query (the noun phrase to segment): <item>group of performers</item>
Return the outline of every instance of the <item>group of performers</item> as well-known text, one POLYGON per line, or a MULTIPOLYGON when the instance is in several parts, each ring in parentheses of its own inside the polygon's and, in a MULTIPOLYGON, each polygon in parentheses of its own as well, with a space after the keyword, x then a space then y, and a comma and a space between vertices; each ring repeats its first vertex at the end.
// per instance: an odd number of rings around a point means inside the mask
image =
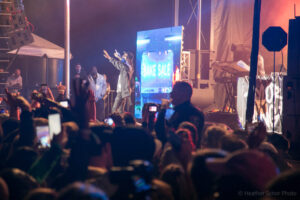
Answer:
MULTIPOLYGON (((130 111, 130 107, 134 105, 131 98, 132 91, 134 86, 133 72, 134 74, 134 66, 133 61, 134 57, 133 53, 124 51, 122 56, 116 49, 112 56, 105 50, 103 50, 103 55, 119 72, 117 84, 115 100, 111 109, 111 113, 124 113, 124 111, 130 111)), ((71 79, 78 78, 88 81, 90 89, 93 95, 92 99, 96 106, 96 111, 95 115, 97 120, 103 121, 105 117, 105 101, 110 91, 110 85, 107 81, 106 75, 98 73, 97 67, 95 66, 92 67, 90 73, 87 74, 80 64, 76 64, 74 69, 75 69, 71 79)), ((50 89, 46 84, 42 84, 38 92, 42 94, 46 97, 59 102, 66 100, 65 95, 65 87, 61 84, 57 85, 58 92, 58 96, 55 100, 50 89)), ((22 89, 22 80, 21 73, 20 69, 16 69, 12 75, 8 77, 7 82, 7 86, 13 91, 17 91, 22 89)), ((246 64, 250 64, 249 57, 250 51, 243 49, 236 45, 233 49, 234 56, 234 60, 243 60, 246 64)), ((259 55, 258 58, 258 75, 263 76, 265 75, 264 64, 263 56, 259 55)), ((215 99, 225 99, 223 98, 219 98, 220 94, 225 96, 224 92, 221 92, 217 95, 215 95, 215 99)), ((216 87, 215 92, 219 89, 216 87)), ((222 101, 220 104, 224 103, 222 101)), ((72 96, 72 90, 71 93, 72 96)))
MULTIPOLYGON (((131 99, 133 74, 134 70, 133 61, 134 57, 133 53, 129 52, 125 52, 121 55, 116 49, 114 53, 112 58, 106 50, 103 50, 103 55, 119 72, 116 92, 116 96, 111 111, 112 113, 117 112, 122 113, 126 111, 129 111, 129 107, 132 106, 132 101, 131 99)), ((71 79, 79 78, 85 80, 89 82, 89 88, 93 95, 92 96, 94 102, 96 106, 96 120, 103 121, 105 117, 105 113, 104 102, 107 97, 110 90, 110 85, 107 81, 107 75, 98 73, 97 67, 95 66, 92 67, 90 73, 87 74, 81 65, 77 64, 74 69, 75 69, 71 79)), ((40 88, 37 92, 41 93, 45 97, 60 102, 66 100, 65 93, 66 87, 60 83, 57 87, 58 95, 55 99, 50 88, 45 84, 41 84, 40 88)), ((22 78, 20 69, 16 69, 12 75, 8 77, 7 81, 7 85, 8 89, 12 92, 19 93, 22 88, 22 78)), ((72 89, 71 91, 71 97, 72 95, 72 89)))
MULTIPOLYGON (((103 50, 104 57, 119 71, 116 93, 116 95, 112 109, 112 113, 117 112, 122 113, 126 110, 127 111, 132 104, 131 95, 131 83, 133 76, 134 69, 133 62, 134 57, 133 53, 129 52, 125 52, 121 55, 116 49, 114 53, 114 57, 110 56, 106 50, 103 50)), ((75 73, 74 78, 80 78, 89 81, 90 88, 94 95, 95 100, 96 104, 96 118, 100 121, 104 120, 105 115, 104 110, 104 101, 107 97, 107 93, 110 89, 110 85, 107 81, 106 75, 98 73, 97 67, 93 66, 90 74, 87 75, 82 68, 80 64, 75 65, 75 73)))

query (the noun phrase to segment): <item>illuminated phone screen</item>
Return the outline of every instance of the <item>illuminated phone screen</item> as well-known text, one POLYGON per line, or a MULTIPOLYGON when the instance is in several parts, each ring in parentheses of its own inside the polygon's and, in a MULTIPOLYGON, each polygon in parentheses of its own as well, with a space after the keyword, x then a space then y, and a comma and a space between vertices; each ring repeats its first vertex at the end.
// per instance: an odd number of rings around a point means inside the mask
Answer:
POLYGON ((61 100, 60 105, 66 108, 68 108, 68 101, 62 101, 61 100))
POLYGON ((140 119, 142 118, 142 108, 147 103, 161 104, 161 99, 170 99, 170 93, 172 90, 172 86, 176 80, 179 80, 180 76, 181 54, 182 46, 183 30, 183 26, 172 27, 142 31, 137 33, 136 69, 135 86, 135 118, 140 119))
POLYGON ((39 142, 41 147, 44 148, 46 147, 50 147, 50 140, 51 142, 49 131, 49 127, 47 126, 37 126, 36 128, 36 132, 37 138, 39 142))
POLYGON ((54 114, 50 114, 48 117, 49 131, 51 140, 53 137, 53 135, 58 135, 61 131, 61 125, 60 114, 58 113, 54 114))

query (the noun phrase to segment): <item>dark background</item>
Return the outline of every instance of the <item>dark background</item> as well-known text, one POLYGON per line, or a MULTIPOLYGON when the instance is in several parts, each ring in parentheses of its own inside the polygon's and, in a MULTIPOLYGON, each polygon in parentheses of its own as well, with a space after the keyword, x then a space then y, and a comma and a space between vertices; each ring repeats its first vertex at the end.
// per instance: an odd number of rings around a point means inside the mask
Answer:
MULTIPOLYGON (((166 27, 172 26, 174 9, 173 0, 71 0, 71 51, 73 58, 71 61, 71 71, 77 63, 81 63, 84 68, 89 71, 92 65, 96 65, 99 72, 107 74, 109 80, 112 84, 114 89, 117 79, 117 71, 105 59, 102 55, 102 50, 106 49, 112 54, 115 48, 120 51, 127 50, 135 53, 136 49, 136 35, 137 31, 166 27)), ((29 21, 33 24, 35 28, 34 33, 60 46, 64 47, 64 0, 24 0, 25 11, 29 21)))
MULTIPOLYGON (((121 51, 125 50, 129 50, 135 53, 136 49, 136 33, 137 31, 168 27, 173 26, 174 4, 174 0, 71 0, 71 50, 73 57, 71 61, 71 70, 76 63, 80 63, 88 72, 92 65, 96 65, 101 73, 107 74, 113 88, 115 88, 118 72, 102 57, 102 49, 106 49, 111 53, 116 49, 121 51)), ((64 47, 64 0, 24 0, 25 11, 29 20, 35 27, 34 33, 60 46, 64 47)), ((288 20, 294 17, 294 3, 297 5, 296 10, 296 15, 300 16, 300 0, 262 0, 261 19, 261 33, 270 26, 281 26, 288 33, 288 20)), ((192 12, 192 8, 197 0, 180 0, 180 25, 185 25, 184 38, 184 49, 195 49, 196 45, 196 18, 194 15, 189 22, 189 18, 192 12)), ((260 48, 265 58, 265 68, 268 73, 272 71, 273 67, 273 54, 261 46, 260 48)), ((283 62, 286 69, 287 55, 287 46, 283 50, 284 59, 282 60, 280 52, 276 54, 276 60, 279 66, 283 62)))

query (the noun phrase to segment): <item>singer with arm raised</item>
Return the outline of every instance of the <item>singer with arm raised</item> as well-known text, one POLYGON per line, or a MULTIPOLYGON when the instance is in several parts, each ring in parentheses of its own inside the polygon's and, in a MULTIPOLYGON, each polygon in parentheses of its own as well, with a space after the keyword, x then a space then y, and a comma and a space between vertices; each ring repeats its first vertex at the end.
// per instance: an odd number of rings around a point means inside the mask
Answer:
POLYGON ((118 78, 117 89, 117 96, 116 96, 112 110, 112 112, 116 112, 123 113, 124 111, 124 107, 126 103, 126 101, 129 101, 130 95, 130 79, 132 78, 133 66, 133 54, 130 52, 124 52, 121 58, 120 54, 115 50, 114 56, 117 58, 115 58, 111 57, 106 50, 103 50, 104 54, 104 57, 108 59, 112 64, 114 67, 120 71, 118 78))

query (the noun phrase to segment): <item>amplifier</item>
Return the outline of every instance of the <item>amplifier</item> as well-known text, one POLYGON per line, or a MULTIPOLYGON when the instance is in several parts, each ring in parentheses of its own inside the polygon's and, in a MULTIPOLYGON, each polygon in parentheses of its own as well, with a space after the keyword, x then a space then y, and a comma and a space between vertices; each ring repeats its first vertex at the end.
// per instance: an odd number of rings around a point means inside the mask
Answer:
POLYGON ((300 17, 296 17, 296 19, 291 19, 289 22, 289 27, 288 46, 288 65, 287 72, 289 77, 300 77, 300 36, 299 38, 300 32, 300 17))
POLYGON ((283 88, 283 131, 292 142, 300 142, 300 78, 290 77, 286 76, 288 77, 284 77, 283 88))

